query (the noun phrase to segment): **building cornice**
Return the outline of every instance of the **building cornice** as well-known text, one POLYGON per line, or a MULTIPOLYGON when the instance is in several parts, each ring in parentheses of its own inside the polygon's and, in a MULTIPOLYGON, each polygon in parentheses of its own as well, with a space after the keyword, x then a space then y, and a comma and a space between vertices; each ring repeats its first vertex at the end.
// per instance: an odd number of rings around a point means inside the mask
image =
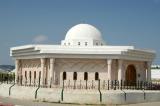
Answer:
POLYGON ((87 47, 71 46, 52 45, 24 45, 26 46, 13 47, 10 51, 10 55, 14 58, 22 58, 26 59, 35 58, 40 58, 44 57, 49 58, 49 57, 60 58, 99 58, 104 59, 102 58, 121 59, 134 60, 151 61, 154 59, 155 55, 155 51, 149 50, 136 49, 132 46, 91 46, 87 47))

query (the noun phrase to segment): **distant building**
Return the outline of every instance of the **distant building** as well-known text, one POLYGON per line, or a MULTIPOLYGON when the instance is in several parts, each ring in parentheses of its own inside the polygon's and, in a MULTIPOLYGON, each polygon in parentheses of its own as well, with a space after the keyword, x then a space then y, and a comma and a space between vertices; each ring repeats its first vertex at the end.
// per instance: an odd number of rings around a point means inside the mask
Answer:
POLYGON ((151 76, 152 80, 160 80, 160 65, 152 65, 151 68, 151 76))
POLYGON ((144 81, 151 81, 151 64, 155 56, 155 52, 151 50, 137 49, 132 46, 114 46, 106 45, 102 38, 101 34, 99 30, 93 26, 88 24, 78 24, 70 29, 67 33, 65 39, 61 41, 61 45, 28 45, 15 47, 11 48, 11 56, 15 59, 16 73, 16 78, 22 78, 22 83, 29 83, 31 78, 31 83, 37 83, 39 75, 41 78, 41 85, 49 85, 50 83, 53 85, 61 85, 63 80, 70 80, 72 84, 76 80, 86 81, 85 80, 91 81, 94 80, 121 80, 134 81, 134 82, 139 80, 144 81))

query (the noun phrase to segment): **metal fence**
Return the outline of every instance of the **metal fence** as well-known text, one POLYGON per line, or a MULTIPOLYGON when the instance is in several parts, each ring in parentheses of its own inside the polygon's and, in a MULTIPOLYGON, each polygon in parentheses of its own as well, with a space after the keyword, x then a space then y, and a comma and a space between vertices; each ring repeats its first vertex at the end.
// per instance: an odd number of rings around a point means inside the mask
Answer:
POLYGON ((87 81, 88 80, 84 81, 75 81, 77 80, 73 81, 68 80, 66 81, 64 80, 62 85, 64 88, 65 89, 94 89, 109 90, 117 90, 121 89, 122 91, 122 89, 131 90, 129 89, 134 90, 160 90, 160 82, 155 82, 139 81, 124 81, 120 80, 122 81, 115 80, 109 81, 111 80, 99 80, 95 81, 97 80, 87 81))
POLYGON ((59 83, 61 84, 57 86, 51 83, 52 79, 48 84, 40 85, 41 79, 39 76, 38 81, 33 81, 33 84, 29 78, 29 82, 22 82, 23 77, 17 77, 16 82, 15 79, 15 74, 12 74, 0 73, 0 83, 15 84, 15 83, 20 86, 31 86, 47 88, 60 87, 64 89, 93 89, 110 90, 123 90, 121 89, 130 90, 160 90, 160 82, 157 81, 157 82, 138 81, 125 81, 111 80, 113 81, 107 80, 64 80, 59 83))
POLYGON ((15 74, 1 73, 0 74, 0 81, 1 83, 5 83, 10 84, 15 83, 15 74))

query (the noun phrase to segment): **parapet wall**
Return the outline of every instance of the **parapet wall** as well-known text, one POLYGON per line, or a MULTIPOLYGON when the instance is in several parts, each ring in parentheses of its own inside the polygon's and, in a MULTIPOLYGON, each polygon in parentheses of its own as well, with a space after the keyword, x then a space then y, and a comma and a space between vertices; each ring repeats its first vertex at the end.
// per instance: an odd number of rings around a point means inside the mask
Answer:
POLYGON ((7 97, 16 98, 24 100, 24 99, 42 101, 68 103, 90 104, 127 104, 136 103, 149 102, 160 101, 160 91, 146 90, 145 91, 141 90, 105 90, 99 91, 95 89, 94 90, 89 89, 85 90, 86 89, 81 90, 75 89, 66 89, 62 90, 61 88, 40 88, 37 90, 37 87, 32 87, 20 86, 8 84, 0 84, 0 96, 7 97), (36 89, 37 91, 37 95, 35 99, 36 89), (10 90, 10 96, 9 93, 9 88, 10 90))

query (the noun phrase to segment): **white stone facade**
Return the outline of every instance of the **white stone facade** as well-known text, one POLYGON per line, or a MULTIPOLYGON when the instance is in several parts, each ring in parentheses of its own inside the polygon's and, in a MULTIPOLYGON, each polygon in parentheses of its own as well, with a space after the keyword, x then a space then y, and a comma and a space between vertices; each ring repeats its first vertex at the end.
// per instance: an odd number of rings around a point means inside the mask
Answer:
MULTIPOLYGON (((42 83, 50 84, 50 81, 52 77, 52 82, 56 84, 60 84, 60 80, 62 85, 63 77, 63 72, 66 72, 66 80, 70 80, 72 83, 73 79, 73 73, 76 72, 77 72, 77 80, 80 81, 80 79, 83 83, 84 79, 84 73, 87 72, 88 74, 88 81, 96 80, 95 79, 95 72, 98 72, 99 74, 99 79, 102 80, 118 80, 118 60, 112 60, 112 62, 111 64, 107 64, 107 58, 106 60, 102 59, 69 59, 65 58, 67 59, 55 59, 55 61, 52 70, 51 69, 51 61, 48 60, 50 59, 43 59, 45 60, 43 74, 43 77, 41 73, 41 78, 43 78, 44 82, 42 83), (111 69, 110 74, 108 69, 109 65, 111 65, 111 69), (47 79, 46 83, 45 80, 45 79, 47 79)), ((41 62, 40 59, 21 59, 23 60, 19 60, 19 68, 18 74, 23 76, 23 83, 30 83, 30 72, 31 74, 31 83, 34 84, 34 83, 38 84, 39 77, 39 73, 42 72, 41 62)), ((144 81, 146 80, 146 73, 145 62, 127 61, 122 61, 124 62, 123 67, 124 70, 126 70, 128 65, 133 64, 136 68, 137 76, 137 80, 144 81)), ((125 72, 123 72, 123 77, 119 79, 125 80, 125 72)))

